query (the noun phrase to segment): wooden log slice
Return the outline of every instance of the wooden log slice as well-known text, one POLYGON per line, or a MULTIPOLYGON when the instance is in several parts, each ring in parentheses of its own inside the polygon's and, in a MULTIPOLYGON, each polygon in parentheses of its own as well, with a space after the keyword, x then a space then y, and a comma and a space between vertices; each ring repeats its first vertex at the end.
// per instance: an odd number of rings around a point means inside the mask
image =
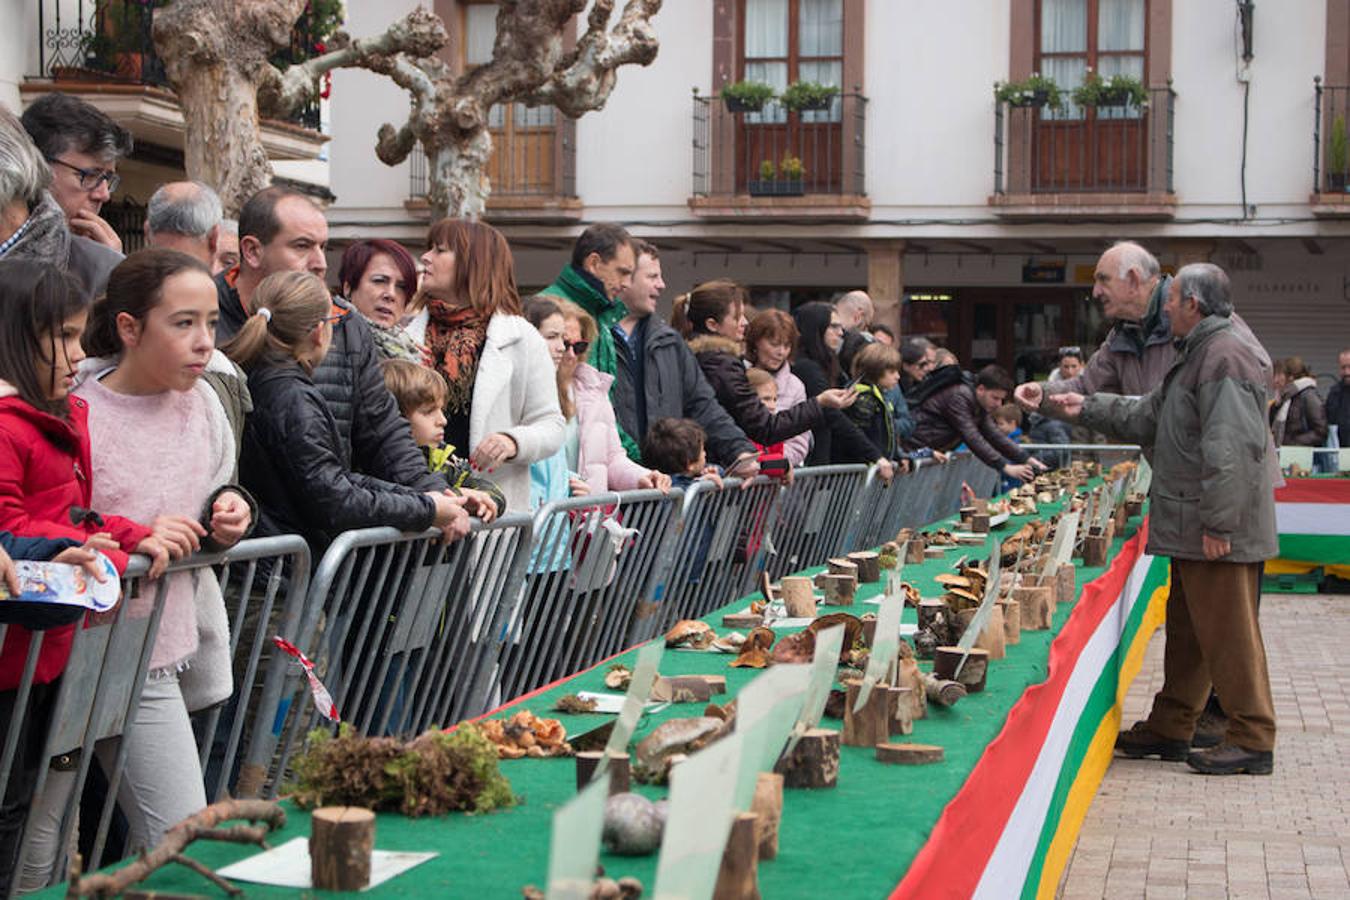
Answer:
POLYGON ((740 813, 733 822, 719 870, 712 900, 760 900, 757 879, 758 849, 757 821, 759 817, 753 813, 740 813))
POLYGON ((320 890, 360 891, 369 885, 375 833, 375 815, 371 810, 359 807, 340 806, 317 808, 311 815, 311 835, 309 841, 313 887, 320 890))
POLYGON ((781 757, 775 766, 774 771, 784 776, 784 785, 789 788, 829 788, 836 787, 839 773, 841 736, 838 730, 815 728, 805 732, 797 743, 792 752, 781 757))
POLYGON ((832 558, 827 561, 828 570, 826 574, 835 575, 847 575, 853 578, 856 582, 858 574, 858 567, 856 563, 846 558, 832 558))
POLYGON ((1009 598, 1002 598, 995 602, 1002 608, 1005 647, 1009 645, 1015 645, 1020 643, 1021 620, 1020 605, 1017 600, 1009 598))
POLYGON ((1014 589, 1013 598, 1019 604, 1020 626, 1022 630, 1042 630, 1050 627, 1052 623, 1049 610, 1051 588, 1042 586, 1020 587, 1014 589))
POLYGON ((857 566, 857 578, 860 583, 877 583, 880 579, 879 555, 873 551, 859 551, 848 554, 847 558, 857 566))
MULTIPOLYGON (((608 769, 610 776, 609 796, 630 791, 631 785, 631 761, 628 753, 613 753, 610 758, 608 769)), ((577 790, 579 791, 589 785, 594 778, 594 773, 604 755, 604 751, 582 751, 576 753, 576 770, 577 790)))
POLYGON ((887 740, 891 733, 892 722, 896 715, 895 707, 898 700, 898 694, 889 690, 889 685, 878 684, 873 687, 864 706, 855 712, 855 706, 862 687, 862 681, 854 680, 847 683, 842 742, 848 746, 869 747, 887 740))
POLYGON ((958 677, 955 671, 964 653, 958 646, 937 647, 935 651, 933 674, 942 679, 959 681, 971 694, 985 689, 988 667, 988 653, 982 649, 972 648, 958 677))
POLYGON ((788 616, 794 618, 815 618, 817 614, 813 585, 810 578, 794 576, 789 576, 781 579, 781 592, 788 616))
POLYGON ((821 586, 824 594, 823 603, 828 606, 850 606, 854 604, 855 598, 856 581, 852 575, 844 574, 824 574, 821 586))
POLYGON ((884 763, 914 765, 942 762, 944 758, 943 747, 935 745, 904 743, 879 743, 875 749, 876 760, 884 763))
POLYGON ((751 810, 757 817, 758 859, 775 859, 778 853, 779 833, 783 807, 784 776, 778 773, 762 772, 757 776, 755 792, 752 801, 751 810))

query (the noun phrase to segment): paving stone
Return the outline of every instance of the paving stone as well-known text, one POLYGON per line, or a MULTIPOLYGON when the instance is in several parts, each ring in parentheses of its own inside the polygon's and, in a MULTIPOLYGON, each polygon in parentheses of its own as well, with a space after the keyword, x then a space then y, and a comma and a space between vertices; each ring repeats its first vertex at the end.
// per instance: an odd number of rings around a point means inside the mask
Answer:
MULTIPOLYGON (((1059 897, 1230 898, 1234 900, 1295 900, 1299 898, 1350 900, 1350 780, 1344 760, 1350 759, 1350 671, 1340 662, 1346 638, 1350 638, 1350 597, 1321 595, 1266 595, 1262 601, 1262 621, 1277 716, 1276 768, 1271 777, 1208 778, 1195 775, 1184 764, 1115 759, 1099 788, 1063 877, 1059 897), (1330 639, 1310 648, 1306 639, 1306 623, 1313 619, 1330 639)), ((1162 632, 1151 641, 1142 668, 1125 700, 1122 721, 1126 724, 1145 718, 1153 696, 1162 683, 1162 632)))

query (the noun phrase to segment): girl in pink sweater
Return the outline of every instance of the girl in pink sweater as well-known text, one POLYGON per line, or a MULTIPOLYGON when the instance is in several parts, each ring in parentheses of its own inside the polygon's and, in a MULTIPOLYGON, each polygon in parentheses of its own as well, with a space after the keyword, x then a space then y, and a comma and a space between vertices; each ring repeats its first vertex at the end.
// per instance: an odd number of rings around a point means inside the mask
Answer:
MULTIPOLYGON (((217 314, 216 288, 205 265, 177 251, 154 249, 134 253, 110 275, 106 296, 95 304, 84 343, 92 358, 82 369, 83 379, 75 394, 88 403, 94 472, 94 505, 159 525, 180 555, 231 546, 247 534, 254 516, 245 491, 233 484, 239 445, 233 423, 243 423, 236 369, 213 348, 217 314), (216 388, 221 381, 233 382, 233 391, 216 388)), ((155 845, 171 825, 206 806, 205 789, 188 713, 226 700, 232 691, 227 617, 220 589, 210 570, 194 573, 171 574, 146 682, 134 724, 127 732, 128 752, 118 801, 130 821, 132 850, 155 845)), ((149 613, 159 586, 151 582, 129 603, 149 613)), ((106 767, 115 759, 117 741, 104 741, 97 750, 106 767)))

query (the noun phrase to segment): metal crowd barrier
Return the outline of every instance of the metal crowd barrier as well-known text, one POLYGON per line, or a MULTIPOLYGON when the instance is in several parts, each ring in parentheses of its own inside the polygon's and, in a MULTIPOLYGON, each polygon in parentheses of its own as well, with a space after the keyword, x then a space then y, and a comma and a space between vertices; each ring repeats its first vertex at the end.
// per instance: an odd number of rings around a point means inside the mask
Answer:
MULTIPOLYGON (((21 884, 29 891, 63 879, 67 866, 66 857, 78 822, 80 799, 89 775, 96 741, 118 737, 129 731, 144 686, 169 581, 161 578, 153 597, 121 602, 114 611, 101 615, 90 614, 75 630, 69 659, 55 686, 55 698, 49 707, 33 694, 50 691, 33 683, 37 660, 47 632, 32 634, 0 760, 0 796, 13 789, 12 778, 33 777, 31 801, 26 804, 22 843, 11 874, 9 896, 14 896, 21 884), (28 752, 37 747, 35 774, 13 771, 25 726, 44 734, 30 734, 28 752), (49 761, 58 756, 68 756, 76 761, 75 772, 64 771, 53 777, 49 761)), ((106 839, 125 762, 125 742, 119 742, 112 768, 105 774, 110 784, 101 811, 86 810, 85 815, 96 814, 97 827, 91 859, 99 859, 106 839)), ((123 579, 123 598, 135 596, 149 563, 142 557, 134 557, 123 579)), ((171 572, 200 567, 193 559, 173 565, 171 572)))
MULTIPOLYGON (((390 528, 369 528, 342 533, 329 547, 314 572, 307 615, 294 640, 316 664, 316 673, 329 690, 341 718, 364 734, 414 735, 436 725, 449 725, 486 710, 492 672, 497 665, 501 633, 514 608, 530 546, 531 519, 517 513, 485 525, 476 521, 468 538, 444 545, 439 530, 410 535, 390 528)), ((272 767, 279 778, 306 733, 321 720, 307 688, 288 719, 279 755, 272 767)))
POLYGON ((230 796, 249 797, 275 794, 278 784, 267 777, 279 735, 274 721, 289 708, 300 685, 290 667, 291 659, 275 652, 270 638, 275 634, 294 635, 299 632, 309 594, 310 555, 307 543, 296 534, 244 540, 221 554, 199 557, 194 561, 215 568, 229 618, 229 654, 232 661, 233 691, 228 700, 197 714, 195 724, 208 801, 230 796))
POLYGON ((865 485, 869 467, 861 464, 808 467, 795 471, 793 485, 784 489, 769 537, 767 569, 774 579, 805 567, 822 564, 827 559, 844 551, 865 485))
POLYGON ((727 479, 720 490, 711 482, 699 481, 685 489, 683 506, 677 526, 678 532, 663 563, 663 578, 653 598, 658 605, 657 632, 664 632, 681 619, 700 618, 750 591, 762 565, 766 549, 764 536, 781 494, 781 481, 760 476, 747 488, 739 478, 727 479))
POLYGON ((497 683, 502 699, 513 698, 593 664, 655 634, 658 620, 650 600, 667 543, 674 538, 683 492, 647 490, 570 498, 545 505, 534 518, 534 539, 522 599, 505 632, 497 683))

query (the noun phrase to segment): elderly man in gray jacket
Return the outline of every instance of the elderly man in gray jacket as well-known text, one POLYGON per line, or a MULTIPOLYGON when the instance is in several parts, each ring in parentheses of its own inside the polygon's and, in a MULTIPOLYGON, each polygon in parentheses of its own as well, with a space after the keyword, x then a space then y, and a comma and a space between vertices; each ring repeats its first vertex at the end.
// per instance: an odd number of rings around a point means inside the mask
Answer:
POLYGON ((1148 552, 1172 557, 1171 590, 1167 605, 1164 685, 1155 697, 1149 718, 1118 735, 1116 748, 1129 757, 1159 756, 1167 760, 1183 760, 1205 774, 1271 773, 1276 727, 1265 653, 1257 616, 1263 562, 1278 552, 1273 492, 1275 473, 1265 421, 1271 375, 1269 357, 1248 330, 1234 327, 1228 277, 1215 265, 1203 263, 1184 266, 1170 285, 1166 306, 1172 332, 1179 344, 1177 359, 1158 388, 1139 398, 1106 393, 1053 395, 1049 401, 1087 426, 1153 448, 1154 477, 1151 488, 1148 552), (1222 698, 1230 719, 1224 741, 1215 747, 1190 751, 1190 739, 1212 684, 1222 698))

